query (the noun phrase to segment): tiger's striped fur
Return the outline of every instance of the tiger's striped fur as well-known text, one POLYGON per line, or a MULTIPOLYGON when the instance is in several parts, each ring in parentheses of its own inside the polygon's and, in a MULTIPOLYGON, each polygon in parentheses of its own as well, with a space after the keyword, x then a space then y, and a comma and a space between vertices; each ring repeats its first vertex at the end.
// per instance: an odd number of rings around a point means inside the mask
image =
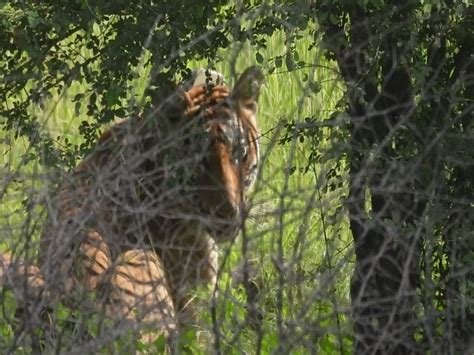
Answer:
POLYGON ((256 120, 257 102, 263 77, 259 69, 251 66, 240 78, 231 92, 224 85, 213 88, 210 95, 206 95, 207 87, 192 87, 186 92, 181 92, 170 103, 143 117, 129 119, 117 124, 104 133, 94 151, 84 159, 62 186, 41 241, 40 260, 41 270, 47 289, 65 298, 79 287, 100 293, 102 301, 109 313, 118 317, 152 324, 166 334, 177 328, 177 313, 186 312, 191 289, 200 284, 215 284, 218 264, 217 243, 233 237, 240 226, 242 212, 245 208, 245 193, 256 178, 259 158, 257 125, 256 120))

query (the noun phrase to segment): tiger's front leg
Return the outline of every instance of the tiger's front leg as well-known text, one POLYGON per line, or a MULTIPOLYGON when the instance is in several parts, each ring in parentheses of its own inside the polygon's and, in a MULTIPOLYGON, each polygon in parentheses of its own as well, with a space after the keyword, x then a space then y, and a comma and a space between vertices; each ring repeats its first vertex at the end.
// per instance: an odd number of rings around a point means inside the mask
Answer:
POLYGON ((153 250, 137 249, 126 251, 120 256, 112 267, 109 278, 102 285, 106 290, 106 312, 112 317, 119 320, 119 324, 123 324, 125 329, 129 329, 127 324, 138 325, 139 329, 152 330, 154 332, 146 332, 141 339, 146 342, 153 342, 159 335, 169 336, 176 330, 175 309, 162 262, 153 250))
POLYGON ((217 245, 213 238, 206 234, 198 234, 198 236, 191 234, 187 236, 181 235, 178 241, 169 244, 168 247, 160 249, 160 252, 170 284, 170 288, 175 306, 180 327, 188 325, 196 324, 199 318, 195 302, 195 297, 194 293, 199 286, 207 286, 210 290, 214 290, 217 282, 218 262, 218 250, 217 245))
POLYGON ((123 326, 124 331, 131 329, 153 329, 155 332, 144 332, 141 339, 148 343, 153 341, 160 335, 170 336, 176 328, 175 315, 175 309, 167 281, 163 265, 154 251, 146 249, 138 249, 126 251, 113 260, 108 244, 97 231, 93 230, 87 233, 87 238, 83 240, 73 261, 74 280, 88 291, 97 293, 96 304, 97 309, 105 309, 106 314, 117 322, 117 326, 123 326))

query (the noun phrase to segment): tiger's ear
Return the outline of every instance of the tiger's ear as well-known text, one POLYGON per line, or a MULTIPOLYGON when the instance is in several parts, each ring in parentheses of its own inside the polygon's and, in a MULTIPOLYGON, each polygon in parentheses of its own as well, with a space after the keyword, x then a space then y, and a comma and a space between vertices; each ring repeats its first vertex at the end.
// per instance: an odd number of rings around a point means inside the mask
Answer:
POLYGON ((260 94, 260 90, 262 85, 264 81, 264 76, 262 70, 257 66, 251 66, 244 71, 237 82, 231 94, 232 98, 247 105, 252 103, 256 103, 260 94))

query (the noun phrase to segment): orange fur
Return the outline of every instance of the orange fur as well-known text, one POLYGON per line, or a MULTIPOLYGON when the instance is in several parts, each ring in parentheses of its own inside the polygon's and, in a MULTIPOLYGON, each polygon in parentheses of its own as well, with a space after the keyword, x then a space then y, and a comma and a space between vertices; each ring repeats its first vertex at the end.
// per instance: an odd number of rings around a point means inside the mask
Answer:
POLYGON ((190 290, 199 284, 216 284, 218 262, 217 243, 233 237, 241 223, 240 216, 245 204, 245 193, 255 178, 258 161, 258 131, 255 118, 260 87, 263 76, 257 68, 250 68, 241 77, 231 92, 224 86, 216 86, 208 97, 205 88, 197 87, 181 94, 185 106, 173 114, 177 119, 167 123, 169 111, 162 109, 141 117, 125 120, 113 126, 102 135, 95 150, 83 160, 62 185, 41 240, 40 250, 41 280, 47 289, 65 299, 69 298, 74 288, 81 287, 101 293, 98 299, 114 317, 154 324, 166 334, 177 327, 176 315, 185 312, 191 318, 193 311, 189 306, 190 290))

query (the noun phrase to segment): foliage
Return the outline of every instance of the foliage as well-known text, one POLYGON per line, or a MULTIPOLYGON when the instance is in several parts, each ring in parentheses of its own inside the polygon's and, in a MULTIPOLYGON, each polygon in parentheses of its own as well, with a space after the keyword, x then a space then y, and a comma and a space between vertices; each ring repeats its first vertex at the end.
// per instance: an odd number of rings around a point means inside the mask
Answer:
MULTIPOLYGON (((115 118, 128 116, 135 107, 132 83, 143 66, 152 66, 150 84, 157 82, 161 88, 178 73, 184 75, 190 71, 186 65, 190 59, 213 59, 218 49, 229 45, 227 34, 235 24, 230 19, 235 10, 221 1, 213 1, 202 4, 191 1, 167 2, 155 3, 150 1, 120 2, 105 4, 99 1, 55 1, 36 3, 17 1, 2 3, 2 16, 0 42, 2 53, 1 71, 7 74, 2 81, 0 88, 1 116, 5 118, 4 127, 28 138, 31 145, 37 148, 38 155, 43 156, 46 164, 58 164, 72 148, 76 154, 84 154, 96 138, 99 127, 115 118), (84 89, 76 94, 74 100, 76 113, 86 104, 86 115, 94 119, 82 123, 79 129, 85 140, 80 147, 69 147, 65 144, 67 152, 57 151, 53 144, 54 137, 49 137, 31 111, 34 104, 42 105, 55 94, 59 95, 75 83, 85 84, 84 89), (188 15, 185 22, 182 18, 183 12, 188 15)), ((157 94, 149 89, 147 96, 157 94)))
POLYGON ((309 118, 304 125, 289 124, 287 138, 312 139, 311 158, 304 172, 325 159, 334 159, 335 170, 326 176, 329 187, 333 176, 340 181, 342 170, 350 174, 347 204, 357 263, 351 287, 355 340, 354 348, 357 353, 375 352, 396 353, 417 351, 462 352, 473 345, 468 329, 472 328, 472 306, 460 300, 473 300, 472 269, 474 216, 470 207, 474 194, 470 179, 474 154, 472 147, 462 143, 470 140, 473 133, 473 39, 474 8, 466 2, 427 3, 411 1, 393 2, 374 1, 342 2, 319 1, 314 8, 323 37, 322 45, 328 58, 336 61, 346 88, 344 99, 339 105, 348 113, 349 120, 341 118, 341 113, 333 111, 323 123, 319 118, 309 118), (321 137, 324 127, 329 127, 334 146, 322 154, 321 137))

